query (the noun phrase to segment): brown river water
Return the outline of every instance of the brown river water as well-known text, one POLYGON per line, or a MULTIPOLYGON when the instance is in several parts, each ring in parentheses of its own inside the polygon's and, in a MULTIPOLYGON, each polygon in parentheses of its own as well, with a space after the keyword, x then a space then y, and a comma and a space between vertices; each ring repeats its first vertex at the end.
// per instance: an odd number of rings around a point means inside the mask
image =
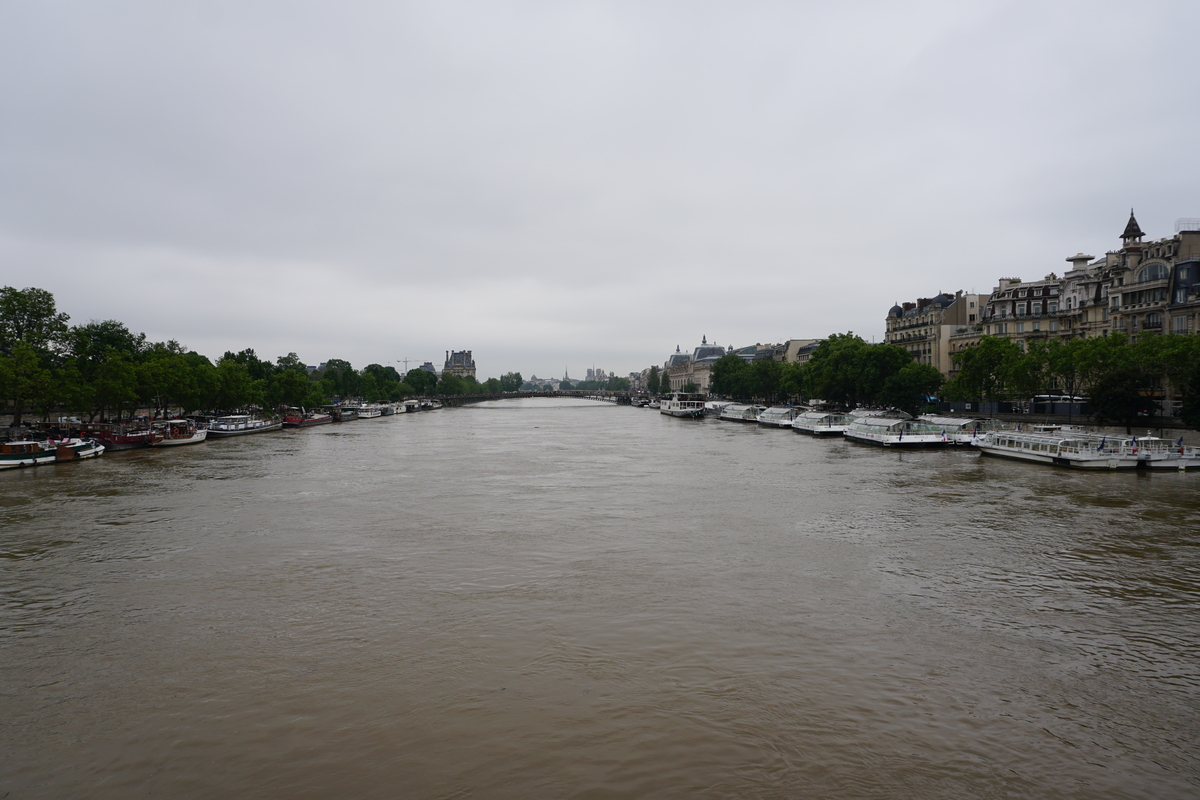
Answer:
POLYGON ((239 438, 168 451, 112 453, 91 461, 0 472, 0 798, 1165 798, 1200 797, 1200 474, 1077 473, 979 456, 968 450, 898 452, 727 422, 678 420, 647 410, 582 400, 528 399, 239 438))

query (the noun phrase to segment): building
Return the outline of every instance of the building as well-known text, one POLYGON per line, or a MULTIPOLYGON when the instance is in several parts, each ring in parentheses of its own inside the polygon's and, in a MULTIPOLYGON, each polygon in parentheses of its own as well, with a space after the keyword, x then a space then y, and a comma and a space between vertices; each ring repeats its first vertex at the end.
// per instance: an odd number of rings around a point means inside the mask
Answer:
POLYGON ((1200 333, 1200 220, 1178 220, 1175 235, 1148 242, 1132 211, 1121 237, 1122 246, 1098 259, 1081 252, 1066 259, 1072 266, 1061 279, 1052 272, 1040 281, 1026 283, 1016 278, 1001 278, 983 314, 983 334, 1013 339, 1023 348, 1036 339, 1090 338, 1116 332, 1134 337, 1143 332, 1200 333))
POLYGON ((933 297, 894 305, 889 311, 886 322, 885 342, 902 347, 919 363, 935 366, 945 377, 950 377, 953 370, 953 354, 962 348, 978 342, 980 334, 979 328, 983 305, 988 302, 988 295, 966 294, 960 290, 953 296, 941 292, 933 297))
POLYGON ((446 358, 442 374, 475 379, 476 375, 476 367, 472 357, 472 351, 446 351, 446 358))
POLYGON ((689 383, 694 384, 699 392, 707 392, 711 384, 711 368, 714 363, 729 352, 723 347, 715 343, 708 343, 706 336, 703 336, 701 345, 695 348, 690 354, 682 352, 678 345, 675 353, 670 356, 664 364, 661 377, 666 383, 662 391, 680 391, 689 383))

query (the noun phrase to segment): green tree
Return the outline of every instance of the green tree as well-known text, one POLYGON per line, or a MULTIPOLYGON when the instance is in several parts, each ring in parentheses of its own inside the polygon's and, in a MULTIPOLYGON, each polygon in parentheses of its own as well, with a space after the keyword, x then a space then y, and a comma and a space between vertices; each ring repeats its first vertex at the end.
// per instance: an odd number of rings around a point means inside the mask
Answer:
POLYGON ((251 376, 247 365, 237 360, 221 358, 216 365, 214 408, 227 411, 262 403, 263 399, 260 394, 261 387, 251 376))
MULTIPOLYGON (((718 359, 713 364, 710 371, 710 391, 721 396, 738 399, 751 397, 754 393, 753 381, 750 366, 746 361, 736 354, 728 354, 718 359)), ((663 393, 669 392, 669 384, 664 384, 663 393)))
POLYGON ((455 396, 465 394, 467 389, 466 383, 461 376, 450 374, 444 374, 438 383, 436 388, 438 393, 449 396, 455 396))
POLYGON ((982 400, 990 402, 1008 399, 1010 376, 1022 354, 1020 348, 1014 341, 990 336, 983 336, 978 344, 954 355, 954 361, 959 373, 946 386, 944 394, 951 399, 969 401, 982 400))
POLYGON ((504 391, 513 391, 515 390, 503 388, 506 384, 504 378, 499 379, 493 378, 489 378, 482 384, 481 389, 484 393, 491 394, 500 394, 504 391))
POLYGON ((832 334, 815 349, 806 365, 811 396, 820 398, 827 402, 850 406, 854 404, 858 391, 858 378, 857 374, 859 355, 867 345, 866 341, 850 332, 843 334, 832 334))
POLYGON ((1132 433, 1132 426, 1139 415, 1151 415, 1161 407, 1150 395, 1155 388, 1151 372, 1136 363, 1125 363, 1116 367, 1099 378, 1091 388, 1090 401, 1093 417, 1097 423, 1124 426, 1127 435, 1132 433))
POLYGON ((627 378, 622 378, 613 376, 608 379, 607 388, 610 391, 628 391, 630 387, 630 380, 627 378))
POLYGON ((657 365, 650 367, 647 379, 647 391, 652 394, 659 394, 660 390, 660 377, 657 365))
POLYGON ((882 404, 905 411, 916 417, 928 403, 928 398, 936 396, 945 379, 934 366, 910 361, 893 375, 889 376, 885 381, 878 400, 882 404))
POLYGON ((698 390, 698 388, 694 382, 688 381, 682 386, 681 392, 686 393, 696 393, 698 390))
MULTIPOLYGON (((560 381, 559 391, 573 391, 575 387, 568 381, 560 381)), ((552 391, 552 385, 548 383, 542 388, 546 391, 552 391)))
POLYGON ((40 355, 58 352, 67 338, 69 315, 57 311, 53 295, 46 290, 35 288, 17 289, 6 286, 0 289, 0 354, 11 356, 19 344, 23 343, 40 355))
POLYGON ((404 382, 410 385, 413 389, 415 394, 426 395, 431 394, 437 384, 437 376, 432 372, 415 368, 405 373, 404 382))
POLYGON ((502 392, 511 392, 518 391, 524 382, 521 373, 517 372, 510 372, 503 375, 499 380, 502 392))

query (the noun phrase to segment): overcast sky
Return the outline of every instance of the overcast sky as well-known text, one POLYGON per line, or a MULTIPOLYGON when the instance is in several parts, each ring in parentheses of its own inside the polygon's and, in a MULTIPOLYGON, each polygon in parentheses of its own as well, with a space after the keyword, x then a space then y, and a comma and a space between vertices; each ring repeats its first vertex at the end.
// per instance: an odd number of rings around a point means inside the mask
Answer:
POLYGON ((591 365, 626 375, 708 339, 737 346, 850 331, 879 341, 892 303, 958 290, 987 292, 999 277, 1039 278, 1066 269, 1066 256, 1116 248, 1131 206, 1150 238, 1172 235, 1180 217, 1199 217, 1197 59, 1200 2, 1166 2, 419 2, 3 3, 0 30, 0 284, 49 289, 74 323, 115 318, 155 340, 175 339, 212 358, 250 346, 267 359, 295 351, 306 364, 340 357, 354 364, 443 361, 446 349, 473 349, 481 379, 509 372, 580 376, 591 365))

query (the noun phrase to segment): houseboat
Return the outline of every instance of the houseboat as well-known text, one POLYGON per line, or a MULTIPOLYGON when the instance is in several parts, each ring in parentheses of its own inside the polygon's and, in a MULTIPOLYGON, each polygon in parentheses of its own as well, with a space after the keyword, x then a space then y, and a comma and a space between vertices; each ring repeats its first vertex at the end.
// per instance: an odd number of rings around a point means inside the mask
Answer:
POLYGON ((282 422, 284 428, 310 427, 323 424, 328 424, 334 421, 332 415, 320 410, 306 410, 302 408, 290 408, 285 412, 282 422))
POLYGON ((240 415, 229 415, 219 417, 209 423, 208 432, 208 438, 224 438, 280 430, 282 426, 282 419, 264 419, 245 414, 240 415))
POLYGON ((29 440, 0 443, 0 469, 16 468, 89 458, 102 454, 105 450, 105 446, 97 440, 89 438, 66 438, 66 439, 39 441, 29 440))
POLYGON ((207 440, 208 431, 202 428, 198 429, 192 419, 178 419, 157 422, 152 424, 152 435, 151 446, 160 447, 184 445, 201 443, 207 440))

